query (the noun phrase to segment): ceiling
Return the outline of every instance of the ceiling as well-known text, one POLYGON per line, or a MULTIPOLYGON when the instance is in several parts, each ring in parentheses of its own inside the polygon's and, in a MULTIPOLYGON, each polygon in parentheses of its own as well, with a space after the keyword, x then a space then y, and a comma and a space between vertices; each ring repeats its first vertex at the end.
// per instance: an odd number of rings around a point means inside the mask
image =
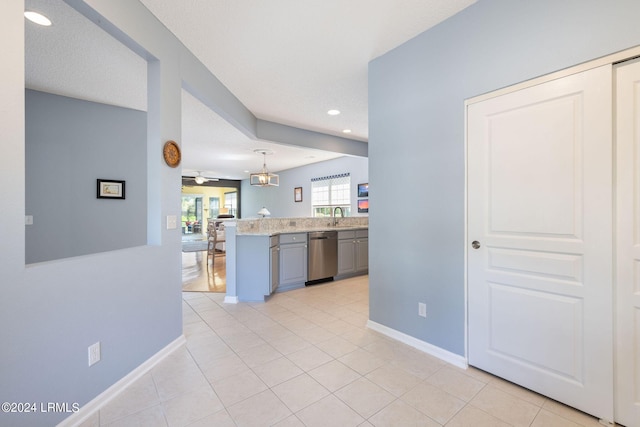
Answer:
MULTIPOLYGON (((367 83, 368 62, 410 39, 470 5, 477 0, 182 0, 139 0, 258 118, 300 128, 363 141, 368 140, 367 83), (341 110, 341 115, 331 116, 326 113, 331 109, 341 110)), ((25 0, 25 8, 45 13, 53 22, 52 27, 41 27, 29 22, 25 23, 26 63, 26 86, 33 89, 146 111, 146 62, 60 0, 25 0)), ((194 175, 200 170, 204 176, 232 179, 247 179, 249 171, 261 170, 263 157, 253 151, 264 148, 275 152, 266 158, 269 171, 275 172, 342 156, 338 153, 288 146, 249 138, 188 93, 183 90, 182 127, 183 175, 194 175)))

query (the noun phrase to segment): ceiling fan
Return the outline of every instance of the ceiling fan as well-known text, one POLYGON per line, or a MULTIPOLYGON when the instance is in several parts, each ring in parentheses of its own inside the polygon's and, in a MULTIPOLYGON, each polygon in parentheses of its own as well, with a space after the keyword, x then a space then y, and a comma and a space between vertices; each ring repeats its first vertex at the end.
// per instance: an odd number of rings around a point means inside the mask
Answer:
POLYGON ((216 178, 211 178, 203 176, 201 172, 197 170, 197 174, 195 177, 187 176, 183 177, 184 179, 193 180, 196 184, 200 185, 206 183, 204 182, 212 181, 216 181, 220 180, 216 178))

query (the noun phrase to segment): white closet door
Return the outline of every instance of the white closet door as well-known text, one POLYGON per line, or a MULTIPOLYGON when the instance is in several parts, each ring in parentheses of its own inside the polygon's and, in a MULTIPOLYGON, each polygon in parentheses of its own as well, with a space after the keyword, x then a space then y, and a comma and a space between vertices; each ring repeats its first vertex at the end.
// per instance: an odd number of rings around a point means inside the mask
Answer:
POLYGON ((468 299, 469 363, 475 366, 606 420, 613 420, 612 207, 612 68, 608 65, 469 105, 467 113, 468 187, 468 299))
POLYGON ((616 342, 616 421, 628 427, 640 427, 640 104, 640 63, 636 61, 620 65, 616 70, 616 105, 617 193, 616 197, 617 237, 616 269, 617 273, 616 342))

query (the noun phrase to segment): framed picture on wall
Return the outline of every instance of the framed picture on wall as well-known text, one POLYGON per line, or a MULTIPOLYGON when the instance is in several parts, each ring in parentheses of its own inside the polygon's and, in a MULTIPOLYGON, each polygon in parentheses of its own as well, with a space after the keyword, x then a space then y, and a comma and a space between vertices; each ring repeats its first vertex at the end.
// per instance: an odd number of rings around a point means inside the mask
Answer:
POLYGON ((358 197, 368 197, 369 194, 368 183, 360 183, 362 184, 358 184, 357 188, 358 192, 358 197))
POLYGON ((297 202, 302 202, 303 199, 302 194, 302 187, 295 187, 294 190, 294 201, 297 202))
POLYGON ((114 199, 125 199, 125 181, 121 180, 115 180, 97 179, 97 198, 114 199))
POLYGON ((358 206, 358 213, 368 213, 369 211, 369 204, 368 199, 360 199, 357 204, 358 206))

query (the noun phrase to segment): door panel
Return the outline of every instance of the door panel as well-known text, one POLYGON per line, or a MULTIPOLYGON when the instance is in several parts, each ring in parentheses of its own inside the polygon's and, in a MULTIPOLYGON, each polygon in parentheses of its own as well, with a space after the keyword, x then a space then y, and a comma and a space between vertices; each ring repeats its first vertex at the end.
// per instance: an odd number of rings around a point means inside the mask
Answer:
POLYGON ((617 154, 616 167, 617 174, 616 178, 617 194, 616 198, 617 234, 616 270, 617 276, 616 333, 616 359, 617 365, 616 388, 616 420, 627 427, 640 427, 640 188, 640 88, 640 63, 635 61, 620 65, 616 70, 616 147, 617 154))
POLYGON ((469 362, 473 365, 604 419, 613 420, 612 219, 611 67, 602 67, 469 105, 467 117, 468 141, 468 240, 480 242, 478 250, 468 245, 469 362))
POLYGON ((549 279, 553 278, 563 280, 569 284, 578 285, 582 282, 583 260, 582 256, 574 254, 566 254, 550 253, 539 251, 529 251, 518 249, 511 249, 489 248, 488 253, 489 259, 488 268, 495 272, 502 271, 506 272, 518 270, 523 275, 531 277, 539 277, 545 279, 549 279))
POLYGON ((581 299, 525 289, 517 286, 507 286, 489 282, 489 288, 491 305, 489 315, 489 349, 504 360, 509 360, 514 363, 526 365, 535 370, 551 375, 558 375, 578 383, 582 382, 583 336, 581 317, 584 306, 581 299), (553 352, 549 352, 547 348, 553 348, 553 352))
POLYGON ((487 118, 489 177, 490 204, 488 213, 489 231, 495 234, 545 237, 556 236, 580 238, 582 164, 573 160, 580 157, 581 145, 581 123, 575 119, 580 107, 580 97, 576 93, 526 104, 510 110, 496 112, 487 118), (544 211, 538 208, 545 205, 544 211))

